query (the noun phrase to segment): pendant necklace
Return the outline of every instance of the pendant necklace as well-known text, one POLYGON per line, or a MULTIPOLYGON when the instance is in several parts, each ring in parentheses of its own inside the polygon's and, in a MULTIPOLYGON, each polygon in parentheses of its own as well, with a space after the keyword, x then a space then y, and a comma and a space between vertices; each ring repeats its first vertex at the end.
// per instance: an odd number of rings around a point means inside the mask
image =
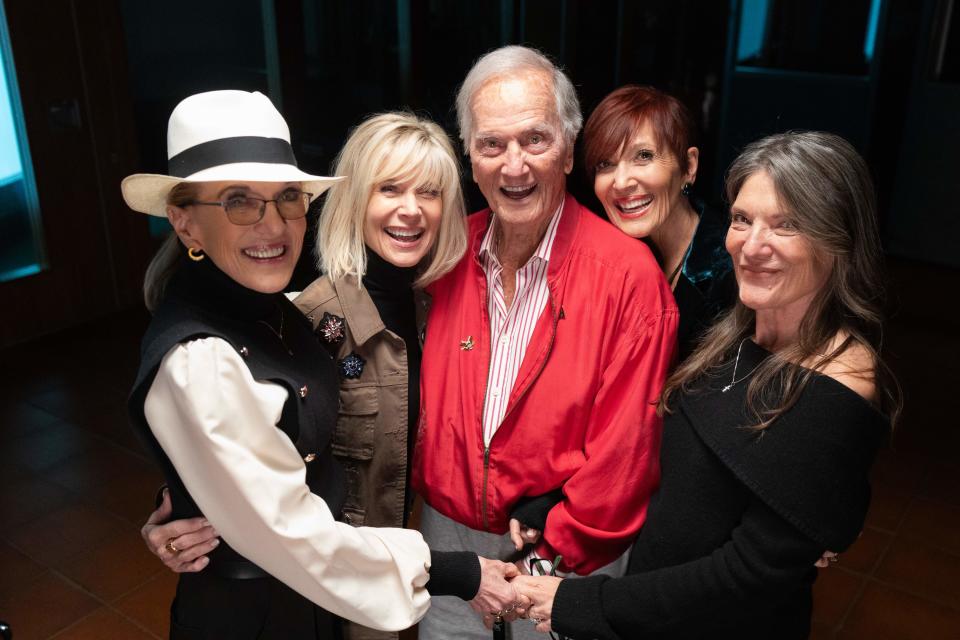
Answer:
POLYGON ((736 374, 740 356, 743 345, 749 338, 745 338, 740 342, 730 383, 721 388, 721 392, 725 393, 730 390, 733 386, 749 377, 761 364, 758 364, 739 380, 736 379, 736 374))
POLYGON ((685 262, 691 251, 693 242, 692 236, 691 239, 683 253, 680 260, 676 266, 672 271, 667 278, 667 282, 671 289, 675 288, 674 280, 679 272, 680 272, 685 262))
POLYGON ((270 323, 265 320, 258 320, 257 322, 262 324, 268 328, 280 341, 290 356, 294 354, 285 341, 283 336, 284 322, 284 315, 281 309, 280 312, 280 326, 279 331, 273 327, 270 323))

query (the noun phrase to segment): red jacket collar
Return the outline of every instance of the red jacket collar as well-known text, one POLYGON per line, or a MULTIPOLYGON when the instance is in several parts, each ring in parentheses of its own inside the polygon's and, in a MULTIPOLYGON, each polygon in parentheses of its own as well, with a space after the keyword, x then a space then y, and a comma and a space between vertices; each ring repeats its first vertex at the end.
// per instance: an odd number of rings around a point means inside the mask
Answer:
MULTIPOLYGON (((557 230, 550 256, 547 278, 550 284, 554 285, 565 264, 579 225, 582 208, 573 196, 567 192, 564 199, 563 211, 557 230)), ((470 216, 469 240, 469 250, 475 262, 479 265, 479 253, 483 238, 492 220, 492 211, 489 207, 470 216)))

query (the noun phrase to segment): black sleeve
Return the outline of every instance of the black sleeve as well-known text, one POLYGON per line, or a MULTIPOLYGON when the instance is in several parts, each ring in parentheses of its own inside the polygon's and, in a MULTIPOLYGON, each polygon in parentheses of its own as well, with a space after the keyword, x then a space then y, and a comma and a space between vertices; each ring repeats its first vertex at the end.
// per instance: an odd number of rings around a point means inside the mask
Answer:
POLYGON ((524 497, 517 501, 510 513, 510 518, 516 519, 526 527, 536 529, 542 532, 546 525, 547 516, 550 510, 563 499, 563 493, 561 487, 547 493, 538 496, 524 497))
POLYGON ((700 628, 731 623, 741 619, 759 599, 775 598, 778 592, 789 594, 810 580, 814 563, 825 550, 784 520, 758 499, 754 498, 728 542, 709 555, 683 564, 614 579, 602 576, 562 581, 555 596, 551 613, 553 630, 568 637, 614 639, 632 637, 644 633, 663 631, 678 633, 692 626, 700 628))
POLYGON ((155 510, 159 508, 163 501, 163 497, 164 491, 168 489, 168 484, 164 483, 159 486, 159 487, 155 494, 154 498, 154 502, 155 510))
POLYGON ((431 596, 456 596, 464 600, 470 600, 474 598, 479 590, 481 577, 480 562, 478 556, 472 552, 448 551, 439 551, 431 549, 431 567, 429 573, 430 577, 425 588, 431 596))

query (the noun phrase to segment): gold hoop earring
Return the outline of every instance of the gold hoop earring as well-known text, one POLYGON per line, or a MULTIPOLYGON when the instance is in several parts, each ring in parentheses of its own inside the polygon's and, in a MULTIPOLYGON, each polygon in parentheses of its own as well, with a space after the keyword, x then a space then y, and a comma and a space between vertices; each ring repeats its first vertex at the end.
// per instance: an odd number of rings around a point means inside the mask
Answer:
POLYGON ((197 262, 201 261, 205 258, 204 254, 196 249, 191 247, 187 252, 189 258, 193 261, 197 262))

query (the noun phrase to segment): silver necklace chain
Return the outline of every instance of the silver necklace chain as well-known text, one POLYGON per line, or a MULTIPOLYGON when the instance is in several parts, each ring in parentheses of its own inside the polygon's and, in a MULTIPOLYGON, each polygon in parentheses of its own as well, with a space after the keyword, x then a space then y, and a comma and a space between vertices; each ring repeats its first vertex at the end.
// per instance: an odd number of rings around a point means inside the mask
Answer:
POLYGON ((722 394, 730 390, 733 386, 749 377, 760 365, 758 364, 739 380, 736 379, 736 374, 743 345, 750 338, 745 338, 740 342, 730 383, 724 386, 721 390, 722 394))
POLYGON ((280 326, 279 331, 272 326, 267 320, 257 320, 258 323, 262 324, 266 327, 278 338, 285 349, 287 350, 288 354, 293 355, 292 351, 284 339, 283 333, 284 327, 284 315, 281 308, 280 313, 280 326))

